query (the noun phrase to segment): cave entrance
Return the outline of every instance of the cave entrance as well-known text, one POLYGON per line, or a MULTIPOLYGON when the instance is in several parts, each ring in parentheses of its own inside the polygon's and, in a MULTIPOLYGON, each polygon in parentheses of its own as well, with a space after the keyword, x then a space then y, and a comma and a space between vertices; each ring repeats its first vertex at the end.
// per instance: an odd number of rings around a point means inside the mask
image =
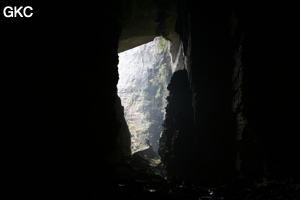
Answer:
POLYGON ((159 145, 158 144, 162 130, 162 125, 165 113, 165 108, 167 103, 166 98, 168 95, 167 87, 169 83, 172 73, 170 62, 170 56, 169 52, 170 42, 162 37, 156 37, 153 41, 118 54, 119 58, 118 70, 119 74, 118 89, 118 94, 124 108, 124 116, 128 126, 131 136, 131 149, 132 153, 144 150, 151 146, 156 153, 159 145))

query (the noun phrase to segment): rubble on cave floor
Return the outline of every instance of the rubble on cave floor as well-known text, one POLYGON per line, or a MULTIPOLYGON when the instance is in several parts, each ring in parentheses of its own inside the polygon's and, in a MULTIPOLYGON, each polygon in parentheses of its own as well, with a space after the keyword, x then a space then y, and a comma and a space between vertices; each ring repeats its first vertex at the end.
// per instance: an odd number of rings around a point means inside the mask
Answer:
POLYGON ((127 199, 139 199, 156 200, 160 199, 169 200, 296 200, 300 199, 300 183, 297 182, 291 179, 282 179, 278 180, 272 179, 268 179, 264 177, 254 180, 247 180, 242 178, 236 179, 229 183, 218 186, 209 186, 211 187, 196 184, 182 178, 175 176, 168 181, 165 177, 165 171, 156 154, 150 147, 148 149, 138 152, 130 156, 123 165, 119 166, 116 177, 110 184, 109 188, 105 193, 99 194, 97 199, 107 198, 124 200, 127 199))
POLYGON ((300 197, 300 185, 292 182, 283 180, 279 181, 267 181, 262 185, 254 184, 244 184, 245 181, 241 180, 237 180, 233 183, 216 187, 204 187, 190 183, 177 177, 176 177, 171 180, 149 178, 150 176, 145 170, 143 176, 141 173, 139 178, 144 177, 141 179, 131 179, 124 183, 116 183, 112 189, 111 193, 114 199, 147 199, 152 200, 156 199, 173 200, 298 200, 300 197))
MULTIPOLYGON (((160 158, 156 152, 155 152, 151 146, 150 147, 146 149, 135 153, 128 159, 128 163, 130 163, 134 166, 138 168, 143 167, 138 165, 142 164, 142 166, 144 162, 144 164, 146 163, 152 167, 156 167, 161 163, 160 158), (139 162, 136 161, 139 160, 139 162)), ((144 167, 146 167, 145 165, 144 167)))

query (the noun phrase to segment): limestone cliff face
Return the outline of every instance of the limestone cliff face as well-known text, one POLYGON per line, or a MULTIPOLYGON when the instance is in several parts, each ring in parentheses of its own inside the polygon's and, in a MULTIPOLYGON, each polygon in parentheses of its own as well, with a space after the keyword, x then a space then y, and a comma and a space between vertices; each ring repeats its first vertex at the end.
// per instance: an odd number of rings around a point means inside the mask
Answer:
POLYGON ((165 99, 168 93, 166 88, 171 76, 171 70, 170 59, 168 51, 168 44, 169 42, 161 37, 157 37, 151 42, 137 47, 119 54, 119 71, 118 94, 120 96, 124 110, 124 115, 131 133, 132 149, 132 153, 148 148, 149 145, 147 141, 149 141, 154 150, 157 150, 159 137, 161 132, 161 126, 164 115, 166 103, 165 99))

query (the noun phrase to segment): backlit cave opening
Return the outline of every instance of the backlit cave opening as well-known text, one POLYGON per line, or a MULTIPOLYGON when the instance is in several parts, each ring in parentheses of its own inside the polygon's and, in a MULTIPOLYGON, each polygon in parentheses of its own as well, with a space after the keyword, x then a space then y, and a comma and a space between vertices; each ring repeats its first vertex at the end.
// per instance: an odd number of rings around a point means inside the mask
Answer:
MULTIPOLYGON (((258 4, 248 1, 136 0, 120 0, 116 1, 101 1, 101 6, 79 3, 34 5, 33 19, 1 19, 1 47, 6 50, 1 53, 2 110, 1 131, 1 164, 3 175, 2 199, 92 199, 205 200, 299 200, 300 196, 299 93, 300 80, 296 71, 299 65, 300 6, 294 2, 262 1, 258 4), (126 61, 127 67, 118 71, 118 51, 121 65, 126 61), (163 35, 165 39, 155 36, 163 35)), ((14 11, 21 12, 21 7, 16 6, 14 11)))
POLYGON ((119 79, 117 87, 118 89, 118 94, 124 108, 124 116, 128 126, 131 136, 131 152, 133 153, 147 149, 151 146, 156 153, 158 149, 158 143, 163 129, 162 125, 164 118, 167 101, 168 92, 167 87, 172 75, 172 68, 170 63, 169 48, 170 42, 162 37, 156 37, 153 41, 139 46, 123 52, 119 53, 119 66, 118 64, 119 79))

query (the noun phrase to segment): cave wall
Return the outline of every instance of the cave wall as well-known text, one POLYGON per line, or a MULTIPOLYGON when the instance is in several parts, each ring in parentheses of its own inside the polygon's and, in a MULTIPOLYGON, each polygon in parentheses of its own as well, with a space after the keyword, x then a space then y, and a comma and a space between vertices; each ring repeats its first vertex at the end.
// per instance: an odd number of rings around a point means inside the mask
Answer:
POLYGON ((120 53, 140 45, 150 42, 157 36, 158 32, 159 23, 158 16, 158 9, 157 2, 152 0, 139 1, 137 0, 119 0, 121 10, 118 14, 118 18, 121 23, 122 31, 119 38, 119 43, 118 52, 120 53))
MULTIPOLYGON (((231 109, 232 88, 232 50, 230 32, 230 22, 231 6, 230 2, 225 3, 209 2, 201 2, 199 6, 190 1, 179 1, 178 11, 179 15, 177 23, 176 30, 182 38, 185 56, 185 62, 187 70, 189 86, 186 90, 191 90, 191 101, 187 101, 189 107, 194 108, 188 112, 192 116, 190 126, 192 127, 187 135, 189 142, 189 153, 184 154, 190 158, 185 164, 189 166, 189 169, 182 171, 180 175, 197 182, 202 182, 208 184, 213 183, 218 184, 234 176, 235 168, 234 164, 235 156, 235 143, 234 116, 231 109)), ((184 152, 184 148, 178 147, 176 148, 183 148, 178 152, 184 152)))
POLYGON ((70 199, 87 198, 95 188, 105 191, 105 181, 113 175, 108 173, 110 166, 109 161, 115 149, 120 126, 115 113, 114 106, 118 76, 117 68, 118 58, 117 52, 118 46, 119 29, 116 16, 118 8, 113 2, 101 2, 99 7, 93 7, 88 4, 78 4, 74 3, 68 5, 61 3, 57 5, 51 3, 46 5, 38 4, 32 5, 34 9, 34 14, 32 18, 21 18, 9 19, 1 18, 1 28, 3 35, 1 39, 1 46, 5 51, 1 56, 1 72, 4 89, 1 106, 4 122, 4 130, 1 134, 2 158, 3 167, 5 185, 4 189, 7 199, 53 199, 57 198, 70 199))
MULTIPOLYGON (((182 38, 190 86, 192 91, 193 121, 192 140, 193 150, 186 155, 193 157, 187 164, 192 166, 189 171, 182 174, 173 169, 169 166, 171 172, 207 184, 219 184, 231 180, 235 177, 243 177, 254 179, 260 176, 265 176, 273 178, 292 177, 299 177, 299 173, 296 169, 297 155, 299 151, 296 138, 298 129, 296 113, 299 109, 297 102, 298 98, 296 94, 298 82, 296 76, 292 71, 300 63, 296 58, 296 49, 299 44, 296 27, 299 18, 298 14, 299 8, 290 3, 268 3, 253 4, 249 2, 240 3, 236 1, 222 2, 217 1, 201 2, 198 7, 191 1, 178 1, 178 17, 176 31, 182 38)), ((176 145, 177 134, 173 134, 170 139, 176 145)), ((161 149, 168 149, 162 141, 161 149)), ((166 165, 176 165, 163 160, 166 165)), ((177 157, 172 152, 168 157, 177 157)), ((183 153, 185 147, 178 147, 183 153)), ((186 160, 182 159, 176 163, 181 163, 186 160)), ((172 104, 173 99, 168 104, 172 104)))
POLYGON ((299 118, 296 114, 299 110, 297 103, 299 99, 295 92, 299 84, 296 75, 292 72, 294 67, 300 65, 295 52, 299 43, 297 24, 299 21, 299 7, 291 3, 262 3, 256 6, 249 3, 237 6, 236 13, 239 19, 236 34, 240 40, 239 46, 240 52, 236 51, 236 67, 242 70, 242 85, 240 85, 242 109, 238 109, 237 114, 241 117, 238 126, 244 123, 246 124, 242 132, 242 143, 240 151, 241 155, 240 172, 249 177, 255 177, 259 174, 274 178, 286 178, 288 177, 299 178, 297 159, 297 155, 300 149, 297 144, 297 130, 300 128, 296 122, 299 118), (251 12, 246 10, 255 11, 255 15, 251 12))
POLYGON ((115 99, 115 104, 114 111, 115 109, 117 119, 120 124, 119 132, 118 132, 116 144, 114 153, 110 161, 114 163, 119 163, 123 162, 126 158, 132 154, 131 147, 132 144, 131 139, 131 134, 127 123, 125 117, 124 107, 122 104, 121 99, 118 95, 115 99))

